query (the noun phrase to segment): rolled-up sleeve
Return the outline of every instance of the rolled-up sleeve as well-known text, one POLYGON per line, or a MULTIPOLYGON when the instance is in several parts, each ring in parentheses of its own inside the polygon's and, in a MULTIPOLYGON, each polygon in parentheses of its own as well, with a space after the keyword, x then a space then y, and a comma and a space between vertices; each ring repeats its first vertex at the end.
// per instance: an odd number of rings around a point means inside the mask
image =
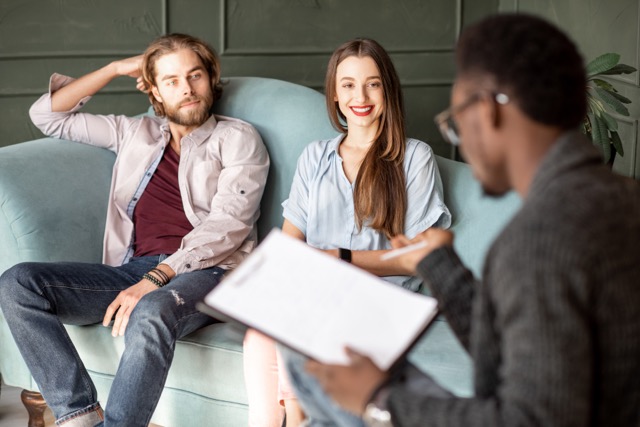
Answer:
POLYGON ((297 167, 293 178, 289 196, 282 204, 283 208, 283 217, 290 222, 306 236, 309 202, 310 171, 313 163, 320 160, 311 159, 311 145, 308 145, 298 159, 297 167))
MULTIPOLYGON (((234 125, 222 138, 219 150, 222 168, 218 177, 217 190, 211 201, 209 214, 184 237, 180 248, 163 262, 168 265, 178 274, 190 271, 212 267, 224 261, 230 266, 236 263, 226 260, 238 251, 248 254, 256 245, 254 227, 259 214, 259 207, 268 174, 269 160, 267 151, 258 132, 249 125, 234 125)), ((243 257, 235 257, 240 261, 243 257)))
POLYGON ((130 134, 133 127, 137 126, 139 120, 123 116, 86 114, 78 111, 92 98, 88 96, 83 98, 69 111, 53 112, 51 106, 51 97, 54 92, 76 80, 70 77, 55 73, 50 77, 49 91, 41 96, 30 108, 29 113, 32 123, 47 136, 80 142, 108 149, 117 153, 124 135, 130 134))
POLYGON ((432 149, 426 143, 415 140, 407 146, 414 149, 407 151, 406 183, 408 204, 405 224, 405 234, 411 238, 433 225, 448 229, 451 223, 451 215, 444 202, 442 182, 432 149))

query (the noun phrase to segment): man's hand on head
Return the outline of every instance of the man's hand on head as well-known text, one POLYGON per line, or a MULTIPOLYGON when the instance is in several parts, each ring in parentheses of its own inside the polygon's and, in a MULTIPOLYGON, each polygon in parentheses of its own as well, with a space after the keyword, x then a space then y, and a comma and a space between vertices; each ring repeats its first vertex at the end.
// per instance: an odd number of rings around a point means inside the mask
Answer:
POLYGON ((121 76, 128 76, 134 78, 139 78, 142 74, 142 65, 143 55, 136 56, 114 61, 113 63, 116 73, 121 76))
POLYGON ((136 88, 143 93, 148 93, 151 88, 147 88, 143 81, 142 74, 142 67, 143 55, 140 55, 112 62, 112 64, 115 68, 116 74, 120 76, 128 76, 136 79, 136 88))
POLYGON ((146 94, 148 94, 150 90, 151 89, 147 87, 143 80, 142 76, 141 76, 136 79, 136 89, 146 94))

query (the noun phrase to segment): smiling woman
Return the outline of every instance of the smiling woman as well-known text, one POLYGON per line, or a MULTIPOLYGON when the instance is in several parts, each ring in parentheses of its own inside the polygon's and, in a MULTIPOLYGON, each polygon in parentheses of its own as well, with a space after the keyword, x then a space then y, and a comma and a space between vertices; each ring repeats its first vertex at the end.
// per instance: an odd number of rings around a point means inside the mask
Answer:
POLYGON ((354 205, 357 225, 361 227, 364 219, 370 220, 370 226, 388 237, 402 233, 407 204, 404 173, 402 167, 405 151, 405 125, 401 85, 393 64, 385 49, 372 39, 357 39, 339 46, 329 61, 325 82, 328 113, 334 127, 346 134, 339 148, 347 178, 354 183, 354 205))
MULTIPOLYGON (((340 46, 333 54, 329 62, 325 82, 326 105, 332 125, 343 133, 334 139, 311 142, 300 157, 288 199, 283 204, 283 231, 331 255, 353 264, 392 283, 414 291, 418 289, 420 282, 411 277, 395 258, 382 260, 381 256, 391 250, 390 237, 403 233, 411 237, 434 225, 447 228, 450 223, 450 214, 443 202, 440 177, 431 148, 419 140, 406 138, 402 94, 398 76, 387 52, 376 42, 370 39, 355 39, 340 46)), ((250 425, 280 427, 282 420, 282 410, 277 403, 285 405, 288 425, 298 425, 299 414, 296 410, 294 387, 297 396, 309 397, 302 391, 314 386, 297 374, 297 384, 289 385, 282 365, 278 360, 274 343, 250 330, 245 339, 245 372, 250 409, 250 425)), ((313 400, 301 399, 305 410, 314 406, 313 400)), ((319 415, 311 410, 308 415, 314 419, 319 415)))

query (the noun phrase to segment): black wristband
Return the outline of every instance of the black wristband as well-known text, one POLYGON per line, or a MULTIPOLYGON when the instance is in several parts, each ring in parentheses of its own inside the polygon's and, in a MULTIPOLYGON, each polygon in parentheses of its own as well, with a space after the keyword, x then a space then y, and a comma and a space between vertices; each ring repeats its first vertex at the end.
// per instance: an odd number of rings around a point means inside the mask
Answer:
POLYGON ((153 273, 158 276, 161 281, 162 281, 164 285, 169 284, 170 280, 169 276, 163 271, 156 267, 149 271, 151 272, 148 273, 153 273))
POLYGON ((339 255, 340 259, 349 263, 351 263, 352 259, 352 253, 350 249, 340 248, 339 249, 339 255))

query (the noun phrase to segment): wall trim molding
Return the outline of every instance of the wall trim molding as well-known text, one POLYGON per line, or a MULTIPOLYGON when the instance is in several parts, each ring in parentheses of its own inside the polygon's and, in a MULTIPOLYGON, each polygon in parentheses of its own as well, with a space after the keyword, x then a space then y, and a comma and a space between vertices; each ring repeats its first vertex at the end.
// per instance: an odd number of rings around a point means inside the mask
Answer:
MULTIPOLYGON (((228 28, 226 20, 226 13, 228 9, 227 0, 220 0, 220 31, 221 40, 219 52, 220 57, 225 56, 231 57, 234 56, 269 56, 273 55, 286 56, 332 55, 333 49, 322 48, 288 49, 282 49, 266 48, 262 49, 250 48, 230 48, 228 45, 228 28)), ((412 48, 390 49, 385 48, 389 54, 445 53, 449 53, 454 51, 455 47, 455 42, 451 45, 431 47, 427 49, 421 48, 412 48)), ((463 11, 462 0, 455 0, 456 8, 454 33, 456 41, 462 31, 463 11)))

